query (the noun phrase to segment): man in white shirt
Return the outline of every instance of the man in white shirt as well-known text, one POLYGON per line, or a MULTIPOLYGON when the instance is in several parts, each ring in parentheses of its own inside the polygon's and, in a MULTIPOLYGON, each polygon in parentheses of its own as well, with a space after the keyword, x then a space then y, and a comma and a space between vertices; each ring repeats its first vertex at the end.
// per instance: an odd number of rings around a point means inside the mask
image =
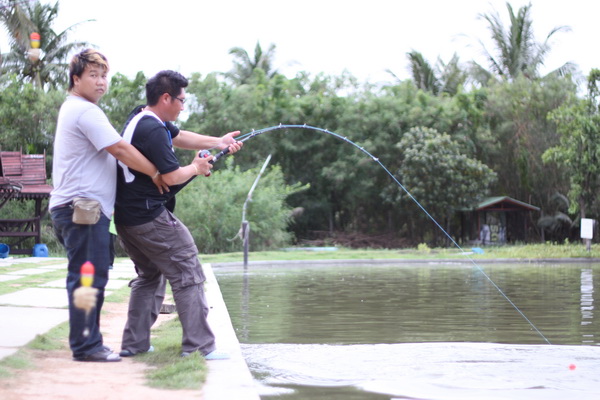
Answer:
POLYGON ((69 67, 69 95, 61 107, 58 117, 53 156, 53 185, 49 205, 51 217, 56 235, 65 248, 68 259, 67 290, 69 298, 70 333, 69 340, 74 360, 98 362, 120 361, 120 357, 105 346, 99 328, 100 315, 111 261, 109 224, 113 213, 116 191, 116 177, 117 159, 129 167, 150 176, 160 191, 168 189, 154 165, 118 134, 96 102, 107 92, 109 66, 105 56, 93 49, 86 49, 73 57, 69 67), (89 313, 74 306, 73 293, 81 284, 81 265, 90 260, 95 269, 92 286, 98 290, 96 305, 89 313), (99 201, 101 211, 99 220, 92 225, 73 223, 73 200, 78 197, 99 201))

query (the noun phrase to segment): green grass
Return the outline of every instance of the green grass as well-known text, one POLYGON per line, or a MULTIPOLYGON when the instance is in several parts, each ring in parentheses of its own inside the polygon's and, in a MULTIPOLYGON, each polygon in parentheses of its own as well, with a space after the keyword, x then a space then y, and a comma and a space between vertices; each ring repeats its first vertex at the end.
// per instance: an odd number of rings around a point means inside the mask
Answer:
POLYGON ((66 340, 69 334, 69 326, 67 322, 65 322, 52 329, 48 332, 44 334, 36 336, 32 341, 28 343, 27 348, 37 350, 48 351, 66 349, 67 347, 66 340))
POLYGON ((141 354, 135 357, 134 360, 143 362, 153 367, 146 375, 148 386, 166 389, 199 389, 206 380, 208 369, 204 358, 197 352, 193 353, 188 357, 183 358, 180 356, 181 352, 181 345, 182 329, 178 317, 172 320, 162 324, 158 328, 153 331, 153 336, 152 343, 155 349, 154 352, 141 354))
MULTIPOLYGON (((347 259, 351 260, 364 259, 414 259, 418 260, 425 259, 458 259, 464 256, 459 248, 431 248, 421 244, 418 248, 381 250, 339 248, 335 251, 314 251, 310 250, 249 252, 248 261, 303 260, 338 260, 347 259)), ((580 258, 585 259, 600 258, 600 244, 593 244, 590 252, 586 251, 585 244, 548 244, 536 244, 505 246, 482 246, 484 254, 472 254, 468 256, 478 259, 514 259, 519 260, 565 258, 580 258)), ((200 255, 201 261, 209 263, 232 262, 243 262, 243 252, 234 252, 236 253, 206 254, 200 255)), ((470 252, 471 247, 464 247, 464 252, 470 252)))
MULTIPOLYGON (((38 287, 43 284, 60 279, 66 279, 66 269, 62 270, 49 271, 45 273, 25 276, 19 279, 8 281, 0 282, 0 295, 6 294, 29 288, 38 287)), ((31 268, 31 265, 26 268, 31 268)), ((2 270, 0 273, 5 273, 2 270)), ((26 269, 25 267, 20 269, 26 269)))
POLYGON ((9 379, 11 378, 20 371, 32 368, 33 364, 29 356, 22 350, 21 350, 16 353, 0 360, 0 381, 4 379, 9 379))

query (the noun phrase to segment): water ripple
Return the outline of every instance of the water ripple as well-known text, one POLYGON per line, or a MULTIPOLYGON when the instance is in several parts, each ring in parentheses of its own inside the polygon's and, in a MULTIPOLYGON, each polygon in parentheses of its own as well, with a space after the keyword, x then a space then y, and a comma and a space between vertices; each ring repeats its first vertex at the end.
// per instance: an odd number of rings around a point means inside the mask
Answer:
POLYGON ((468 399, 553 400, 574 398, 588 400, 600 398, 600 347, 545 345, 511 345, 488 343, 406 343, 400 344, 350 345, 296 344, 247 344, 242 346, 244 355, 254 373, 266 385, 274 386, 297 385, 326 387, 339 386, 353 386, 367 392, 385 394, 397 397, 439 400, 468 399), (577 367, 573 370, 568 367, 572 364, 577 367))

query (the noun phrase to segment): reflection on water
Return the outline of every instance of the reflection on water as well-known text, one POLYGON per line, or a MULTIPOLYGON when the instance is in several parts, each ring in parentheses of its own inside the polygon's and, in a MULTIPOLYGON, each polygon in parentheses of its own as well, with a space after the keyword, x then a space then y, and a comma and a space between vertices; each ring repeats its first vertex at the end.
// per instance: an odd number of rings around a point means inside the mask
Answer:
POLYGON ((246 275, 242 269, 215 268, 216 274, 246 358, 255 376, 263 385, 262 398, 309 399, 387 399, 391 398, 460 399, 476 398, 537 399, 569 398, 576 393, 578 398, 600 398, 600 334, 594 312, 599 300, 593 296, 600 274, 600 267, 592 264, 534 265, 484 265, 485 272, 504 293, 553 345, 547 345, 545 340, 484 276, 479 269, 459 264, 438 265, 404 264, 392 266, 357 266, 252 268, 246 275), (567 367, 571 364, 578 366, 573 371, 567 367))

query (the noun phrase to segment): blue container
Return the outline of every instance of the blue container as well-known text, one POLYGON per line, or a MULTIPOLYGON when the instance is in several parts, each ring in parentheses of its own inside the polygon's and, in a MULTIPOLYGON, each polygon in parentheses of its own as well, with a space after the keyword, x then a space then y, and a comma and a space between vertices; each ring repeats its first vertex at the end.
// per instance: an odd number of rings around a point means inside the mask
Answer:
POLYGON ((7 258, 9 254, 10 250, 10 248, 7 244, 1 243, 0 244, 0 258, 7 258))
POLYGON ((33 254, 32 252, 33 257, 48 257, 48 250, 46 245, 44 244, 35 244, 33 250, 33 254))

